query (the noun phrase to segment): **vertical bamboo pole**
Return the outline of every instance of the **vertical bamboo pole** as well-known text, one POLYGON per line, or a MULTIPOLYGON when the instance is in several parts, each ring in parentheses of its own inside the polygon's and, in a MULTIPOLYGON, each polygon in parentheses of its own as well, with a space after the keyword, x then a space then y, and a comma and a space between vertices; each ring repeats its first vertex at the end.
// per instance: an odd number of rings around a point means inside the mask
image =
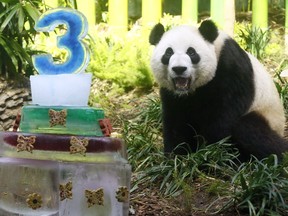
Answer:
POLYGON ((160 21, 160 19, 162 15, 162 0, 142 0, 142 15, 143 25, 146 27, 151 27, 160 21))
POLYGON ((255 27, 259 27, 263 29, 267 29, 268 27, 268 0, 253 0, 252 3, 252 25, 255 27))
POLYGON ((288 54, 288 0, 285 0, 285 53, 288 54))
POLYGON ((220 29, 223 29, 225 24, 225 9, 224 11, 225 5, 225 0, 211 0, 210 6, 211 8, 211 17, 212 19, 217 25, 220 29))
POLYGON ((235 13, 235 1, 233 0, 211 0, 211 16, 212 20, 216 23, 219 28, 225 31, 228 35, 233 36, 234 31, 235 13))
POLYGON ((182 0, 182 18, 184 23, 192 24, 196 24, 198 21, 198 0, 182 0))
POLYGON ((109 0, 108 3, 108 12, 109 10, 108 22, 114 32, 121 35, 124 33, 126 33, 128 29, 128 0, 109 0))
POLYGON ((95 0, 84 0, 86 1, 81 0, 77 0, 77 4, 78 10, 84 14, 85 15, 90 26, 94 26, 96 23, 96 4, 95 0))

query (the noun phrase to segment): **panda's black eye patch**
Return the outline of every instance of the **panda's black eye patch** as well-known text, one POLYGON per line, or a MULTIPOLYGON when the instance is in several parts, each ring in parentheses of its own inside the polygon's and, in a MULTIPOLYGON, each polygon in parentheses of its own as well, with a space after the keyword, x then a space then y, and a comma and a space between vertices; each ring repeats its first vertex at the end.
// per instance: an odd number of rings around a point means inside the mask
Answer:
POLYGON ((189 47, 186 52, 186 53, 190 58, 193 64, 195 64, 199 63, 200 59, 200 57, 194 48, 190 47, 189 47))
POLYGON ((190 47, 188 48, 186 53, 190 56, 192 56, 196 54, 196 52, 194 48, 190 47))
POLYGON ((174 53, 173 49, 170 47, 166 49, 165 54, 167 56, 172 56, 174 53))
POLYGON ((170 47, 168 47, 165 52, 161 59, 161 61, 164 65, 168 65, 169 63, 169 61, 171 57, 174 53, 173 49, 170 47))

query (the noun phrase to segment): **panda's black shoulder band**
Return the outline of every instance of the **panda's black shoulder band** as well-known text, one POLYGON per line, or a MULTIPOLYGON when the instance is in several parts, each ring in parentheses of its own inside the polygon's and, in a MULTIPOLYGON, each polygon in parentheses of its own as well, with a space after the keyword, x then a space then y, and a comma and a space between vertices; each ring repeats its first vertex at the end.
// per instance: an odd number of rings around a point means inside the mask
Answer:
POLYGON ((204 38, 208 41, 212 43, 214 42, 214 41, 218 36, 218 29, 214 22, 211 20, 206 20, 202 22, 199 28, 199 31, 204 38))
POLYGON ((152 45, 156 45, 160 41, 162 37, 165 32, 164 26, 160 23, 159 23, 155 25, 152 30, 149 37, 149 43, 152 45))

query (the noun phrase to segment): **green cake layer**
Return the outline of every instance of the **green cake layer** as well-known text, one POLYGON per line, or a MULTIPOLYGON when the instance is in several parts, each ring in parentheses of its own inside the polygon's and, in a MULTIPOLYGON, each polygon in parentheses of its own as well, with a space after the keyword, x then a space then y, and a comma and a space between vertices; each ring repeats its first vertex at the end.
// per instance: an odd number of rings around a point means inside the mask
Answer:
POLYGON ((53 107, 32 105, 28 105, 23 107, 21 113, 20 131, 28 133, 42 133, 65 134, 81 135, 98 136, 103 136, 99 123, 99 120, 104 119, 104 112, 102 109, 89 107, 57 106, 53 107))

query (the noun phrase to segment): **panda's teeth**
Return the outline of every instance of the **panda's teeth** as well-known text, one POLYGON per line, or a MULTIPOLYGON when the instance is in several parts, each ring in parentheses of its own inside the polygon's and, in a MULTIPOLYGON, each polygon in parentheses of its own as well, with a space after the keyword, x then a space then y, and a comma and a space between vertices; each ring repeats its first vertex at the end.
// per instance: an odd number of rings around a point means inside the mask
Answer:
POLYGON ((173 79, 174 85, 176 90, 183 91, 185 91, 189 89, 190 83, 190 79, 188 78, 178 77, 173 79))

